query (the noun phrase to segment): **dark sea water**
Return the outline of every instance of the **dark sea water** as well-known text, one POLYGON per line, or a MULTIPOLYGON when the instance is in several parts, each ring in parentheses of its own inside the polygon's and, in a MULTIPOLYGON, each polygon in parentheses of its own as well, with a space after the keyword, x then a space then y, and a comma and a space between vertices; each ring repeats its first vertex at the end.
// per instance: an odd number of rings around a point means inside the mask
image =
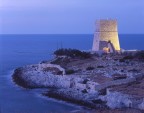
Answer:
MULTIPOLYGON (((12 72, 15 68, 23 66, 29 64, 35 64, 43 60, 48 60, 52 58, 53 56, 52 54, 54 50, 61 47, 66 48, 74 48, 82 50, 90 50, 92 46, 93 36, 94 35, 0 35, 0 113, 64 113, 71 112, 77 110, 83 109, 82 107, 51 99, 47 99, 41 96, 38 92, 42 92, 39 89, 35 90, 27 90, 19 87, 14 84, 11 79, 12 72)), ((121 48, 126 49, 131 49, 129 50, 135 49, 144 50, 144 35, 119 35, 120 40, 121 48)))

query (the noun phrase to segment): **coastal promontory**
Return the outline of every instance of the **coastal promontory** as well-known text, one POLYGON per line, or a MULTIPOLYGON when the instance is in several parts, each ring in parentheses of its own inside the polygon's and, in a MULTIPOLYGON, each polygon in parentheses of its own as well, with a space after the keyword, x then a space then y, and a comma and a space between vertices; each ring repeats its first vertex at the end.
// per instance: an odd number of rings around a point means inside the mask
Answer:
POLYGON ((54 59, 47 61, 43 61, 38 64, 29 65, 22 67, 16 69, 13 74, 13 80, 16 84, 25 88, 31 88, 29 89, 38 88, 46 88, 49 90, 41 95, 47 96, 51 98, 54 98, 81 105, 94 109, 100 109, 107 110, 112 109, 114 110, 119 109, 123 110, 124 109, 129 110, 133 109, 138 110, 144 110, 144 68, 143 70, 144 64, 144 51, 139 51, 132 53, 126 52, 122 53, 104 54, 93 54, 89 52, 86 52, 73 49, 60 49, 54 52, 54 59))

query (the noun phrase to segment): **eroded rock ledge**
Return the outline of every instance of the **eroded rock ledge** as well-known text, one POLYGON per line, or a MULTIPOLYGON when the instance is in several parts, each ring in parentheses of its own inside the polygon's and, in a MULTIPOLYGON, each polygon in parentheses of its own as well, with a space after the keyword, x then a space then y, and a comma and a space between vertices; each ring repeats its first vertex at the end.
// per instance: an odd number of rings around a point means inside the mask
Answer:
POLYGON ((65 58, 55 59, 51 62, 46 62, 34 65, 30 65, 16 69, 13 75, 13 79, 15 83, 25 88, 52 88, 54 89, 44 93, 43 95, 63 100, 82 105, 92 108, 112 109, 121 108, 130 108, 144 110, 144 95, 141 93, 144 92, 144 76, 143 71, 141 68, 144 64, 136 61, 131 62, 131 64, 126 63, 113 60, 113 58, 99 58, 95 57, 87 59, 82 60, 78 59, 72 59, 64 57, 65 58), (74 70, 72 71, 66 71, 68 70, 74 70), (140 71, 134 71, 138 69, 140 71), (135 70, 133 69, 135 65, 135 70), (58 59, 58 63, 56 63, 57 61, 58 59))

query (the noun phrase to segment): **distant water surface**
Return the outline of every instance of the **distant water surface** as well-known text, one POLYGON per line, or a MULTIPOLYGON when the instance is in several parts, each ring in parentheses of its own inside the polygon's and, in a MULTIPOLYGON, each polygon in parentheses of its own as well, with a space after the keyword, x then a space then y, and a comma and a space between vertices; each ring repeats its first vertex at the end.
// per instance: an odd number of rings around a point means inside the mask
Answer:
MULTIPOLYGON (((94 35, 0 35, 0 112, 5 113, 47 113, 52 112, 56 113, 71 112, 76 110, 83 109, 82 108, 68 104, 57 101, 54 101, 50 99, 46 99, 42 98, 41 97, 37 92, 40 92, 36 90, 30 91, 32 90, 27 90, 16 86, 12 83, 11 78, 12 70, 16 69, 15 68, 23 66, 29 64, 35 64, 43 60, 48 60, 52 58, 53 56, 53 51, 59 48, 73 48, 83 50, 90 50, 92 46, 93 36, 94 35)), ((121 48, 126 49, 135 49, 144 50, 144 35, 119 35, 120 39, 121 48)))

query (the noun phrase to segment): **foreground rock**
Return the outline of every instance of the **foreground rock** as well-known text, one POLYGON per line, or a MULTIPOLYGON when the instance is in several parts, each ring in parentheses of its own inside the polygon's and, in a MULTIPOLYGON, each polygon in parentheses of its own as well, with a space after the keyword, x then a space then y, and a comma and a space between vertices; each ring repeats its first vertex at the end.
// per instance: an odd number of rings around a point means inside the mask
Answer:
POLYGON ((46 92, 48 93, 42 94, 53 98, 55 98, 68 101, 74 103, 81 104, 79 105, 84 105, 88 107, 95 108, 99 106, 100 107, 106 106, 104 104, 102 105, 101 103, 101 105, 94 102, 94 101, 97 101, 93 99, 97 99, 99 93, 95 90, 94 90, 96 83, 91 82, 83 83, 81 83, 85 80, 77 76, 76 78, 75 75, 63 75, 65 72, 62 68, 57 65, 51 64, 39 64, 35 65, 31 65, 23 67, 16 69, 13 75, 13 78, 14 82, 23 87, 28 88, 53 88, 53 90, 46 92), (62 71, 62 75, 53 74, 57 72, 62 71), (86 86, 88 87, 90 88, 86 88, 86 86))
POLYGON ((73 59, 65 57, 55 59, 51 62, 44 62, 40 64, 31 65, 23 67, 16 69, 13 75, 13 79, 15 83, 23 87, 28 88, 52 88, 54 89, 44 93, 43 95, 53 98, 55 98, 78 104, 92 108, 113 109, 120 108, 118 109, 125 108, 130 108, 144 110, 144 93, 143 95, 144 89, 144 71, 143 69, 144 63, 142 62, 133 61, 129 63, 125 62, 121 62, 118 60, 113 60, 116 58, 111 57, 107 58, 99 57, 94 57, 86 59, 73 59))
POLYGON ((52 64, 38 64, 34 65, 31 65, 19 68, 15 70, 13 78, 14 82, 15 82, 19 85, 26 88, 34 88, 47 87, 64 88, 69 87, 70 78, 66 76, 56 76, 53 74, 60 72, 58 71, 62 71, 62 75, 63 74, 65 73, 63 69, 63 68, 60 67, 60 66, 52 64), (63 82, 64 80, 65 82, 65 83, 63 82))

